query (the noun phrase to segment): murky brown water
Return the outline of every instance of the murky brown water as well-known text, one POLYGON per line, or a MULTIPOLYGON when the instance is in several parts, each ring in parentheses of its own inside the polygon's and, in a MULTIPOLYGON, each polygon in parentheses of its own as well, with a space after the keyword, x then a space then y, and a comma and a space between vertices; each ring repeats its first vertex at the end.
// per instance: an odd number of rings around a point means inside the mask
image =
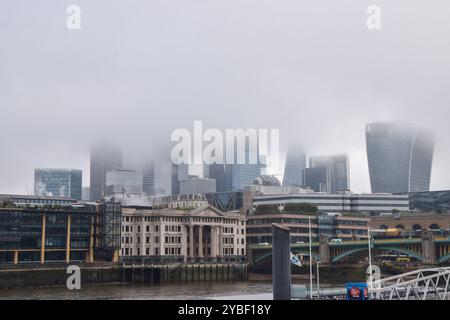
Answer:
MULTIPOLYGON (((272 292, 272 282, 252 282, 202 282, 194 283, 172 284, 161 286, 144 286, 120 284, 86 285, 79 290, 70 290, 65 287, 54 287, 32 288, 10 289, 0 290, 0 299, 38 299, 42 300, 53 299, 63 300, 72 299, 117 300, 138 299, 149 300, 153 299, 166 300, 212 299, 229 296, 245 295, 248 298, 254 295, 268 294, 272 292)), ((333 287, 337 285, 323 283, 321 287, 333 287)))
POLYGON ((272 292, 272 284, 265 282, 214 282, 209 283, 203 283, 179 284, 173 284, 161 286, 137 286, 117 284, 91 285, 85 285, 79 290, 70 290, 64 287, 26 288, 0 290, 0 299, 106 299, 114 299, 118 300, 135 299, 159 299, 163 300, 180 299, 213 299, 218 296, 247 295, 266 293, 272 292))

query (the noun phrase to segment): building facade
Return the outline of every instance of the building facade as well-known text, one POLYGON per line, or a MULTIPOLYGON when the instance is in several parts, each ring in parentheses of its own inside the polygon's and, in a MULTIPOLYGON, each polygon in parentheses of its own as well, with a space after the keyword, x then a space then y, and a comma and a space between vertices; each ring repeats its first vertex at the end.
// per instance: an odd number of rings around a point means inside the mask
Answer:
POLYGON ((114 169, 106 173, 105 192, 105 196, 121 194, 125 193, 130 195, 132 194, 141 195, 143 192, 143 177, 142 172, 132 170, 118 169, 114 169))
POLYGON ((450 212, 450 190, 442 190, 438 191, 417 192, 409 193, 410 207, 411 210, 426 212, 446 213, 450 212))
POLYGON ((195 194, 200 193, 202 194, 207 193, 216 192, 216 180, 207 178, 191 177, 186 180, 184 180, 180 181, 180 194, 195 194))
POLYGON ((318 211, 329 212, 359 212, 371 214, 390 213, 394 211, 409 211, 409 199, 408 195, 376 194, 359 194, 347 193, 334 195, 322 193, 305 193, 301 194, 291 194, 271 195, 253 196, 253 210, 259 205, 267 204, 283 206, 286 204, 309 204, 318 208, 318 211))
POLYGON ((321 234, 325 235, 329 238, 352 239, 354 240, 367 238, 367 230, 370 219, 363 217, 352 217, 321 215, 309 215, 298 213, 285 213, 277 211, 273 213, 258 215, 252 215, 247 217, 247 244, 251 244, 272 243, 272 223, 280 224, 290 229, 290 239, 291 243, 298 243, 300 242, 309 243, 309 231, 311 227, 312 242, 317 242, 321 234))
POLYGON ((303 148, 298 147, 294 149, 293 147, 288 150, 284 171, 283 182, 282 181, 283 186, 302 186, 304 182, 303 178, 303 174, 306 166, 306 157, 303 148))
POLYGON ((216 181, 216 191, 219 192, 231 192, 232 188, 232 169, 231 165, 225 164, 213 164, 209 165, 209 178, 217 180, 216 181))
POLYGON ((366 144, 371 187, 373 193, 401 193, 429 191, 434 147, 434 137, 429 131, 418 128, 412 125, 399 122, 388 122, 384 123, 371 123, 366 126, 366 144))
POLYGON ((307 186, 316 192, 328 192, 328 188, 330 184, 328 183, 327 176, 327 168, 325 167, 318 167, 314 168, 308 168, 304 169, 304 173, 303 175, 304 181, 303 186, 307 186))
POLYGON ((105 195, 106 179, 106 173, 114 169, 120 169, 122 166, 122 154, 120 149, 116 147, 111 145, 104 144, 102 145, 98 145, 91 148, 90 165, 90 201, 97 201, 103 199, 105 195))
MULTIPOLYGON (((309 168, 323 168, 326 177, 325 184, 322 180, 314 183, 315 184, 319 183, 323 185, 319 189, 327 189, 320 191, 335 194, 344 191, 350 190, 349 160, 348 155, 344 154, 336 154, 338 155, 314 156, 309 158, 309 168)), ((315 176, 319 174, 315 172, 308 172, 309 176, 315 176)), ((315 188, 305 183, 308 181, 304 181, 304 185, 308 187, 315 188)))
POLYGON ((245 233, 246 219, 237 213, 222 212, 209 204, 195 209, 175 208, 158 209, 138 207, 123 208, 122 227, 122 234, 121 261, 125 263, 159 263, 204 262, 245 261, 246 253, 245 233))
POLYGON ((444 214, 410 214, 412 215, 390 216, 386 216, 372 217, 371 219, 370 226, 375 229, 382 229, 395 228, 403 230, 404 234, 421 236, 421 232, 424 230, 429 230, 433 231, 438 235, 448 236, 450 233, 450 215, 444 214))
POLYGON ((8 205, 0 207, 0 264, 39 263, 58 262, 65 263, 76 262, 117 261, 120 247, 120 233, 121 211, 120 204, 114 203, 83 204, 79 203, 73 204, 62 204, 44 205, 27 203, 26 205, 8 205))
POLYGON ((45 196, 68 197, 81 200, 82 196, 82 171, 73 169, 44 169, 40 168, 34 170, 34 195, 39 196, 45 196))
POLYGON ((39 206, 60 205, 64 205, 73 204, 77 202, 77 200, 72 198, 64 197, 58 197, 38 196, 22 195, 4 194, 0 194, 0 204, 5 203, 5 205, 8 203, 19 206, 33 206, 37 207, 39 206))
POLYGON ((143 192, 147 195, 152 196, 156 194, 155 181, 155 166, 153 162, 150 162, 150 163, 144 166, 142 171, 143 179, 142 181, 143 185, 143 192))

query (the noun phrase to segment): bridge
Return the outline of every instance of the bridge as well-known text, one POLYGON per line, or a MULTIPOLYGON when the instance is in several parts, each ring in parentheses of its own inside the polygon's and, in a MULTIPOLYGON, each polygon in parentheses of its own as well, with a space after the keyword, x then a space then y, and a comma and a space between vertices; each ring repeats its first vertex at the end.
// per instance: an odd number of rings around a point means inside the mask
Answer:
MULTIPOLYGON (((420 238, 408 238, 380 239, 371 241, 371 251, 375 252, 393 252, 410 257, 424 264, 443 264, 450 263, 450 238, 435 238, 430 230, 423 230, 420 238)), ((345 263, 362 256, 366 258, 368 249, 368 240, 362 240, 335 242, 329 242, 325 235, 320 235, 319 242, 312 243, 312 257, 324 264, 345 263)), ((249 255, 251 263, 255 265, 270 263, 272 255, 272 248, 271 244, 249 245, 249 255)), ((309 256, 309 243, 296 243, 291 245, 291 249, 292 253, 305 256, 309 256)))

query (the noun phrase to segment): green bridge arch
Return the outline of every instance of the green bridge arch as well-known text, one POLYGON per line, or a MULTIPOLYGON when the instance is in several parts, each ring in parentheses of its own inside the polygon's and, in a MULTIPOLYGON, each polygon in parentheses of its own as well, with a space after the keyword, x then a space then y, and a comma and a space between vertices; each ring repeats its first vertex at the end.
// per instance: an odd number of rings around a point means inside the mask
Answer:
POLYGON ((449 254, 439 257, 438 262, 439 263, 443 263, 449 260, 450 260, 450 252, 449 254))
MULTIPOLYGON (((270 256, 272 256, 272 251, 269 252, 255 259, 254 262, 255 265, 260 262, 266 258, 270 256)), ((309 252, 307 252, 293 248, 292 247, 291 252, 294 254, 298 254, 300 253, 306 256, 309 256, 309 252)), ((318 254, 314 254, 313 252, 312 256, 317 260, 315 261, 320 260, 320 256, 318 254)))
MULTIPOLYGON (((424 260, 423 256, 414 251, 409 250, 397 247, 376 246, 371 248, 373 249, 371 250, 377 249, 386 250, 390 250, 399 252, 415 258, 419 260, 424 260)), ((334 257, 333 257, 332 261, 333 263, 338 262, 344 258, 352 255, 358 252, 364 251, 368 251, 368 250, 368 247, 360 248, 350 250, 334 257)))

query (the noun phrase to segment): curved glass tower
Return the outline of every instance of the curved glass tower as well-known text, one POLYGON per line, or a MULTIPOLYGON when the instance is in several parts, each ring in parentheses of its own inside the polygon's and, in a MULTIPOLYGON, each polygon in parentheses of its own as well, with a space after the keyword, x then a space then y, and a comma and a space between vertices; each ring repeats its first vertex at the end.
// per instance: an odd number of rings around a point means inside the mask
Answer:
POLYGON ((373 123, 366 125, 366 142, 368 162, 372 193, 401 193, 425 191, 429 191, 434 147, 434 138, 431 132, 427 130, 418 128, 410 124, 398 122, 385 122, 381 123, 373 123))

